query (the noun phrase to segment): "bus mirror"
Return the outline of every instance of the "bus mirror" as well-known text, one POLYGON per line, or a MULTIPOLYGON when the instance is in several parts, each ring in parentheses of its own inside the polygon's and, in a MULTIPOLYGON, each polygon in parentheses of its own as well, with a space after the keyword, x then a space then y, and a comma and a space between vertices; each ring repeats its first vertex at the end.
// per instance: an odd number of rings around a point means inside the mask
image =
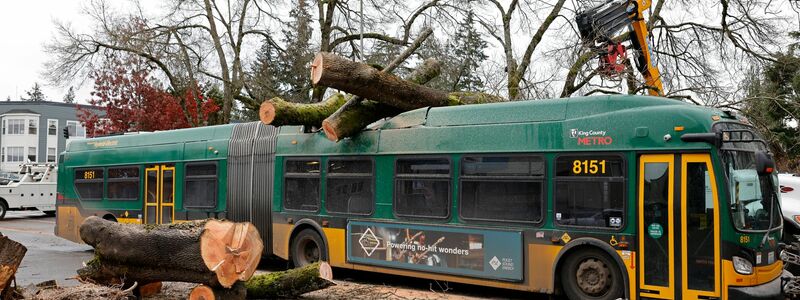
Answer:
POLYGON ((721 143, 721 134, 717 133, 688 133, 682 135, 680 139, 684 142, 703 142, 719 146, 721 143))
POLYGON ((774 161, 769 154, 763 151, 758 151, 755 153, 756 167, 759 175, 768 175, 774 172, 775 165, 774 161))

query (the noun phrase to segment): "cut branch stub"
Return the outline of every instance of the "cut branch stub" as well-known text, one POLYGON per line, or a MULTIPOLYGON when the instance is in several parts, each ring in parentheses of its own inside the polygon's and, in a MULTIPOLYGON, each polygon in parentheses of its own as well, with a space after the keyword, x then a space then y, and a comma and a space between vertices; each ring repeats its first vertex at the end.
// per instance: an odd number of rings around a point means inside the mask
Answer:
POLYGON ((259 111, 259 115, 260 119, 264 124, 276 126, 289 125, 302 125, 319 127, 323 120, 346 102, 350 97, 337 93, 320 102, 311 104, 305 104, 288 102, 278 97, 273 98, 262 102, 259 111))

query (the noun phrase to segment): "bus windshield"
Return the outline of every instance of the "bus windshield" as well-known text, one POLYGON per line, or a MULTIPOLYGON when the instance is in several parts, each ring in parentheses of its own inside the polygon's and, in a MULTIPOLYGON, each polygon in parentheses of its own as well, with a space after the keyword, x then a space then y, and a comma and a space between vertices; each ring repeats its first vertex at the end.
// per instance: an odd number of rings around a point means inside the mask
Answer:
MULTIPOLYGON (((767 147, 760 141, 755 133, 751 131, 750 134, 755 138, 745 141, 733 137, 731 142, 724 142, 721 153, 727 174, 730 193, 730 205, 733 217, 733 222, 737 229, 751 231, 765 231, 779 227, 781 223, 780 209, 777 193, 777 179, 775 173, 769 175, 759 174, 756 168, 756 151, 767 151, 767 147)), ((729 129, 739 130, 753 130, 741 125, 729 129)))

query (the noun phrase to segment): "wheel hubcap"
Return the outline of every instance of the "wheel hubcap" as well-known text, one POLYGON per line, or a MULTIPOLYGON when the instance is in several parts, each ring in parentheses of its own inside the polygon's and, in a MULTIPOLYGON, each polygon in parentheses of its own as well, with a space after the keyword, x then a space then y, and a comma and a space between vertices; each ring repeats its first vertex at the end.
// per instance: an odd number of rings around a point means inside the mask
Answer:
POLYGON ((304 264, 307 264, 315 262, 319 260, 320 252, 318 245, 314 241, 310 240, 304 240, 301 245, 302 256, 304 260, 304 264))
POLYGON ((602 295, 608 292, 612 282, 611 273, 607 266, 602 262, 594 258, 588 258, 580 263, 576 273, 577 283, 582 292, 589 295, 594 296, 602 295))

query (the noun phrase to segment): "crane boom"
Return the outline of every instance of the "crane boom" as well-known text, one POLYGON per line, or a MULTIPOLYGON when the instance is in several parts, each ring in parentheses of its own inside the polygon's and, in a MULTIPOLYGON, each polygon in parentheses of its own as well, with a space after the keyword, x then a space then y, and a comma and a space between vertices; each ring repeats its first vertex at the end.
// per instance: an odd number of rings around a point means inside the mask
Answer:
POLYGON ((663 86, 659 70, 653 61, 648 39, 649 33, 646 22, 643 17, 643 12, 651 6, 653 0, 609 0, 602 4, 586 10, 576 15, 576 22, 582 38, 585 44, 589 44, 600 52, 601 65, 609 65, 609 70, 616 73, 621 69, 616 67, 617 63, 613 61, 616 54, 626 60, 624 50, 619 42, 614 42, 612 34, 628 26, 631 32, 631 46, 636 54, 636 67, 645 79, 645 84, 648 90, 648 94, 656 96, 663 96, 663 86))

